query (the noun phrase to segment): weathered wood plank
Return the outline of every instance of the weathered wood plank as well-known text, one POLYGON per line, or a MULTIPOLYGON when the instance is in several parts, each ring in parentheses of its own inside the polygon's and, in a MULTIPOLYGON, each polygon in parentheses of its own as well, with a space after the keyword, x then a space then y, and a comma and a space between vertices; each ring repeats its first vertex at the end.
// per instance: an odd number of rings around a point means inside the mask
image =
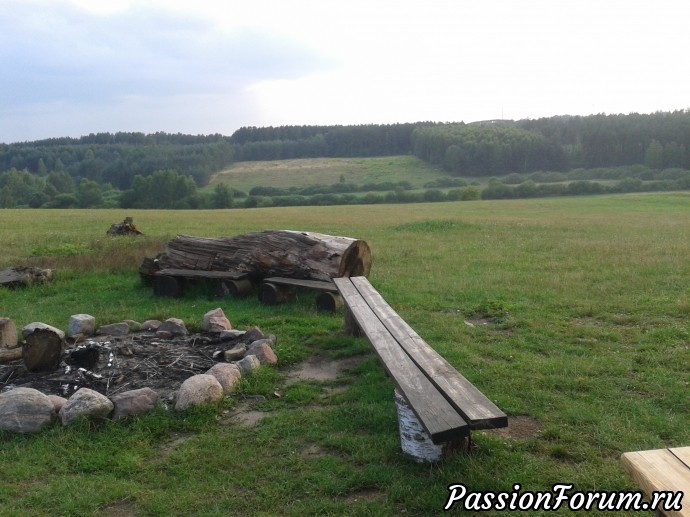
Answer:
POLYGON ((359 326, 380 358, 384 367, 410 405, 434 443, 440 443, 469 435, 469 426, 402 349, 362 297, 348 278, 334 279, 346 305, 359 326))
MULTIPOLYGON (((621 463, 623 467, 643 490, 649 498, 653 492, 668 491, 690 493, 690 467, 679 458, 678 453, 682 456, 686 454, 690 457, 690 446, 671 450, 667 449, 627 452, 621 455, 621 463)), ((666 516, 684 517, 690 516, 690 506, 684 503, 681 511, 663 511, 666 516)))
POLYGON ((276 285, 283 285, 320 291, 333 292, 337 292, 337 288, 333 282, 329 281, 324 281, 278 277, 270 277, 264 279, 264 281, 276 285))
POLYGON ((364 277, 356 277, 351 279, 354 286, 381 320, 384 325, 414 362, 437 388, 443 393, 454 408, 461 413, 473 429, 488 429, 508 426, 507 416, 490 400, 431 347, 399 316, 364 277))
POLYGON ((182 269, 166 268, 155 272, 153 276, 166 276, 190 278, 224 279, 231 279, 236 280, 248 277, 247 273, 231 271, 216 271, 200 270, 182 269))

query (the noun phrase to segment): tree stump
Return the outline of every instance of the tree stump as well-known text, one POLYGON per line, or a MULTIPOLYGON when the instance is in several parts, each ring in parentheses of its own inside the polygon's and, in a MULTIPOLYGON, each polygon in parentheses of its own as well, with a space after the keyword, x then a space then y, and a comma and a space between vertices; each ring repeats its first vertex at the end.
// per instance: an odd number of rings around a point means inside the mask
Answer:
POLYGON ((9 318, 3 317, 0 320, 0 349, 14 348, 18 345, 16 328, 13 322, 9 318))
POLYGON ((258 298, 261 303, 265 305, 275 305, 287 302, 295 298, 296 294, 296 290, 294 287, 277 285, 269 282, 263 282, 259 288, 258 298))
POLYGON ((26 341, 22 348, 22 356, 27 370, 32 371, 48 371, 56 369, 60 362, 64 349, 64 338, 48 328, 38 328, 30 334, 26 336, 26 341))
POLYGON ((316 300, 316 306, 318 311, 321 312, 334 313, 343 306, 343 301, 340 295, 336 293, 325 292, 320 294, 319 294, 316 300))

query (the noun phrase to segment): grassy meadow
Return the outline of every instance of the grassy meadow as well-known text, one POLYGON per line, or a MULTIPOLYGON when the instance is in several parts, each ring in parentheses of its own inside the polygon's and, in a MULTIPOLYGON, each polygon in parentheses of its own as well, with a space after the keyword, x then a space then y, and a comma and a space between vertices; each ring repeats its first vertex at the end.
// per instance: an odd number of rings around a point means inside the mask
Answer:
MULTIPOLYGON (((66 329, 70 314, 87 312, 103 324, 129 319, 181 317, 192 330, 200 326, 203 313, 220 305, 237 329, 256 325, 277 336, 278 368, 264 367, 218 406, 178 414, 160 409, 143 418, 123 423, 83 423, 67 428, 56 426, 31 437, 0 434, 0 512, 3 516, 336 515, 441 515, 452 484, 463 483, 472 491, 512 491, 515 482, 530 491, 550 490, 554 483, 572 483, 577 491, 638 489, 618 463, 621 452, 690 444, 690 193, 669 193, 508 201, 204 211, 38 210, 0 210, 0 268, 21 264, 56 268, 54 282, 20 291, 0 290, 0 316, 10 316, 18 328, 38 320, 66 329), (342 334, 342 315, 317 315, 311 294, 302 294, 295 303, 274 307, 262 307, 255 298, 217 300, 200 291, 181 299, 158 299, 139 280, 136 271, 142 257, 156 255, 174 235, 227 236, 267 229, 296 229, 366 239, 375 255, 370 281, 413 328, 510 416, 509 431, 474 432, 474 449, 431 466, 414 464, 401 453, 391 384, 366 342, 342 334), (288 373, 314 356, 326 362, 353 358, 352 366, 339 380, 286 382, 288 373), (130 215, 144 237, 107 239, 106 229, 130 215), (241 406, 268 414, 255 427, 245 427, 228 417, 241 406)), ((565 509, 529 515, 571 515, 565 509)), ((340 172, 322 182, 337 183, 340 172)))
POLYGON ((238 162, 228 169, 216 174, 211 180, 207 189, 212 189, 217 183, 224 183, 240 191, 249 192, 254 186, 267 186, 288 189, 292 187, 301 188, 314 185, 330 185, 342 182, 360 185, 371 183, 379 183, 408 181, 415 189, 421 189, 425 183, 449 176, 441 169, 431 165, 413 156, 390 156, 366 158, 318 158, 271 161, 238 162))

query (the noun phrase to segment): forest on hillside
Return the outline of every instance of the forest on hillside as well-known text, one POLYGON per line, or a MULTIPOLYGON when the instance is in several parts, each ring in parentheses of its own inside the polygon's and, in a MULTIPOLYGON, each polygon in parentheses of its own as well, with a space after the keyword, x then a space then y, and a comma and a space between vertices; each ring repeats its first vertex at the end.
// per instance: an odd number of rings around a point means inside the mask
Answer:
POLYGON ((232 136, 154 133, 99 133, 76 138, 58 138, 0 145, 0 207, 227 208, 233 206, 263 206, 287 204, 330 204, 344 202, 403 202, 477 198, 476 192, 451 194, 440 184, 416 196, 397 185, 385 194, 341 197, 343 185, 320 191, 320 199, 300 194, 288 200, 278 192, 269 203, 264 197, 235 191, 231 186, 218 185, 212 194, 202 195, 197 189, 206 185, 212 175, 239 161, 327 157, 366 157, 412 154, 447 171, 450 186, 464 186, 451 178, 495 178, 480 197, 524 197, 528 195, 565 195, 613 191, 690 189, 690 141, 690 109, 650 114, 565 116, 514 121, 496 120, 468 124, 423 122, 379 125, 250 127, 239 128, 232 136), (580 183, 603 178, 629 181, 624 186, 580 183), (571 181, 580 181, 578 189, 568 185, 571 181), (599 170, 597 174, 584 174, 583 170, 599 170))

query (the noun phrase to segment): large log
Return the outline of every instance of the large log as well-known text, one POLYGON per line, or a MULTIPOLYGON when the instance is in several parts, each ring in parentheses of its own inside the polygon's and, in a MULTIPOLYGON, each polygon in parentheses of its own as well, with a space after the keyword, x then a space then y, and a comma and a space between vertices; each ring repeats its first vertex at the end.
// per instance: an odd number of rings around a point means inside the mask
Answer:
POLYGON ((22 358, 23 353, 21 347, 17 347, 12 349, 0 348, 0 364, 11 362, 22 358))
POLYGON ((12 348, 16 347, 18 342, 16 328, 12 320, 6 317, 0 317, 0 350, 7 348, 12 348))
MULTIPOLYGON (((346 237, 334 236, 317 233, 279 230, 251 233, 229 238, 204 238, 181 235, 169 242, 164 253, 159 256, 156 263, 158 269, 168 268, 213 271, 232 271, 246 273, 255 281, 272 276, 329 281, 332 277, 367 276, 371 270, 372 258, 370 249, 365 241, 346 237)), ((144 276, 151 273, 151 263, 146 258, 139 272, 144 276)))

